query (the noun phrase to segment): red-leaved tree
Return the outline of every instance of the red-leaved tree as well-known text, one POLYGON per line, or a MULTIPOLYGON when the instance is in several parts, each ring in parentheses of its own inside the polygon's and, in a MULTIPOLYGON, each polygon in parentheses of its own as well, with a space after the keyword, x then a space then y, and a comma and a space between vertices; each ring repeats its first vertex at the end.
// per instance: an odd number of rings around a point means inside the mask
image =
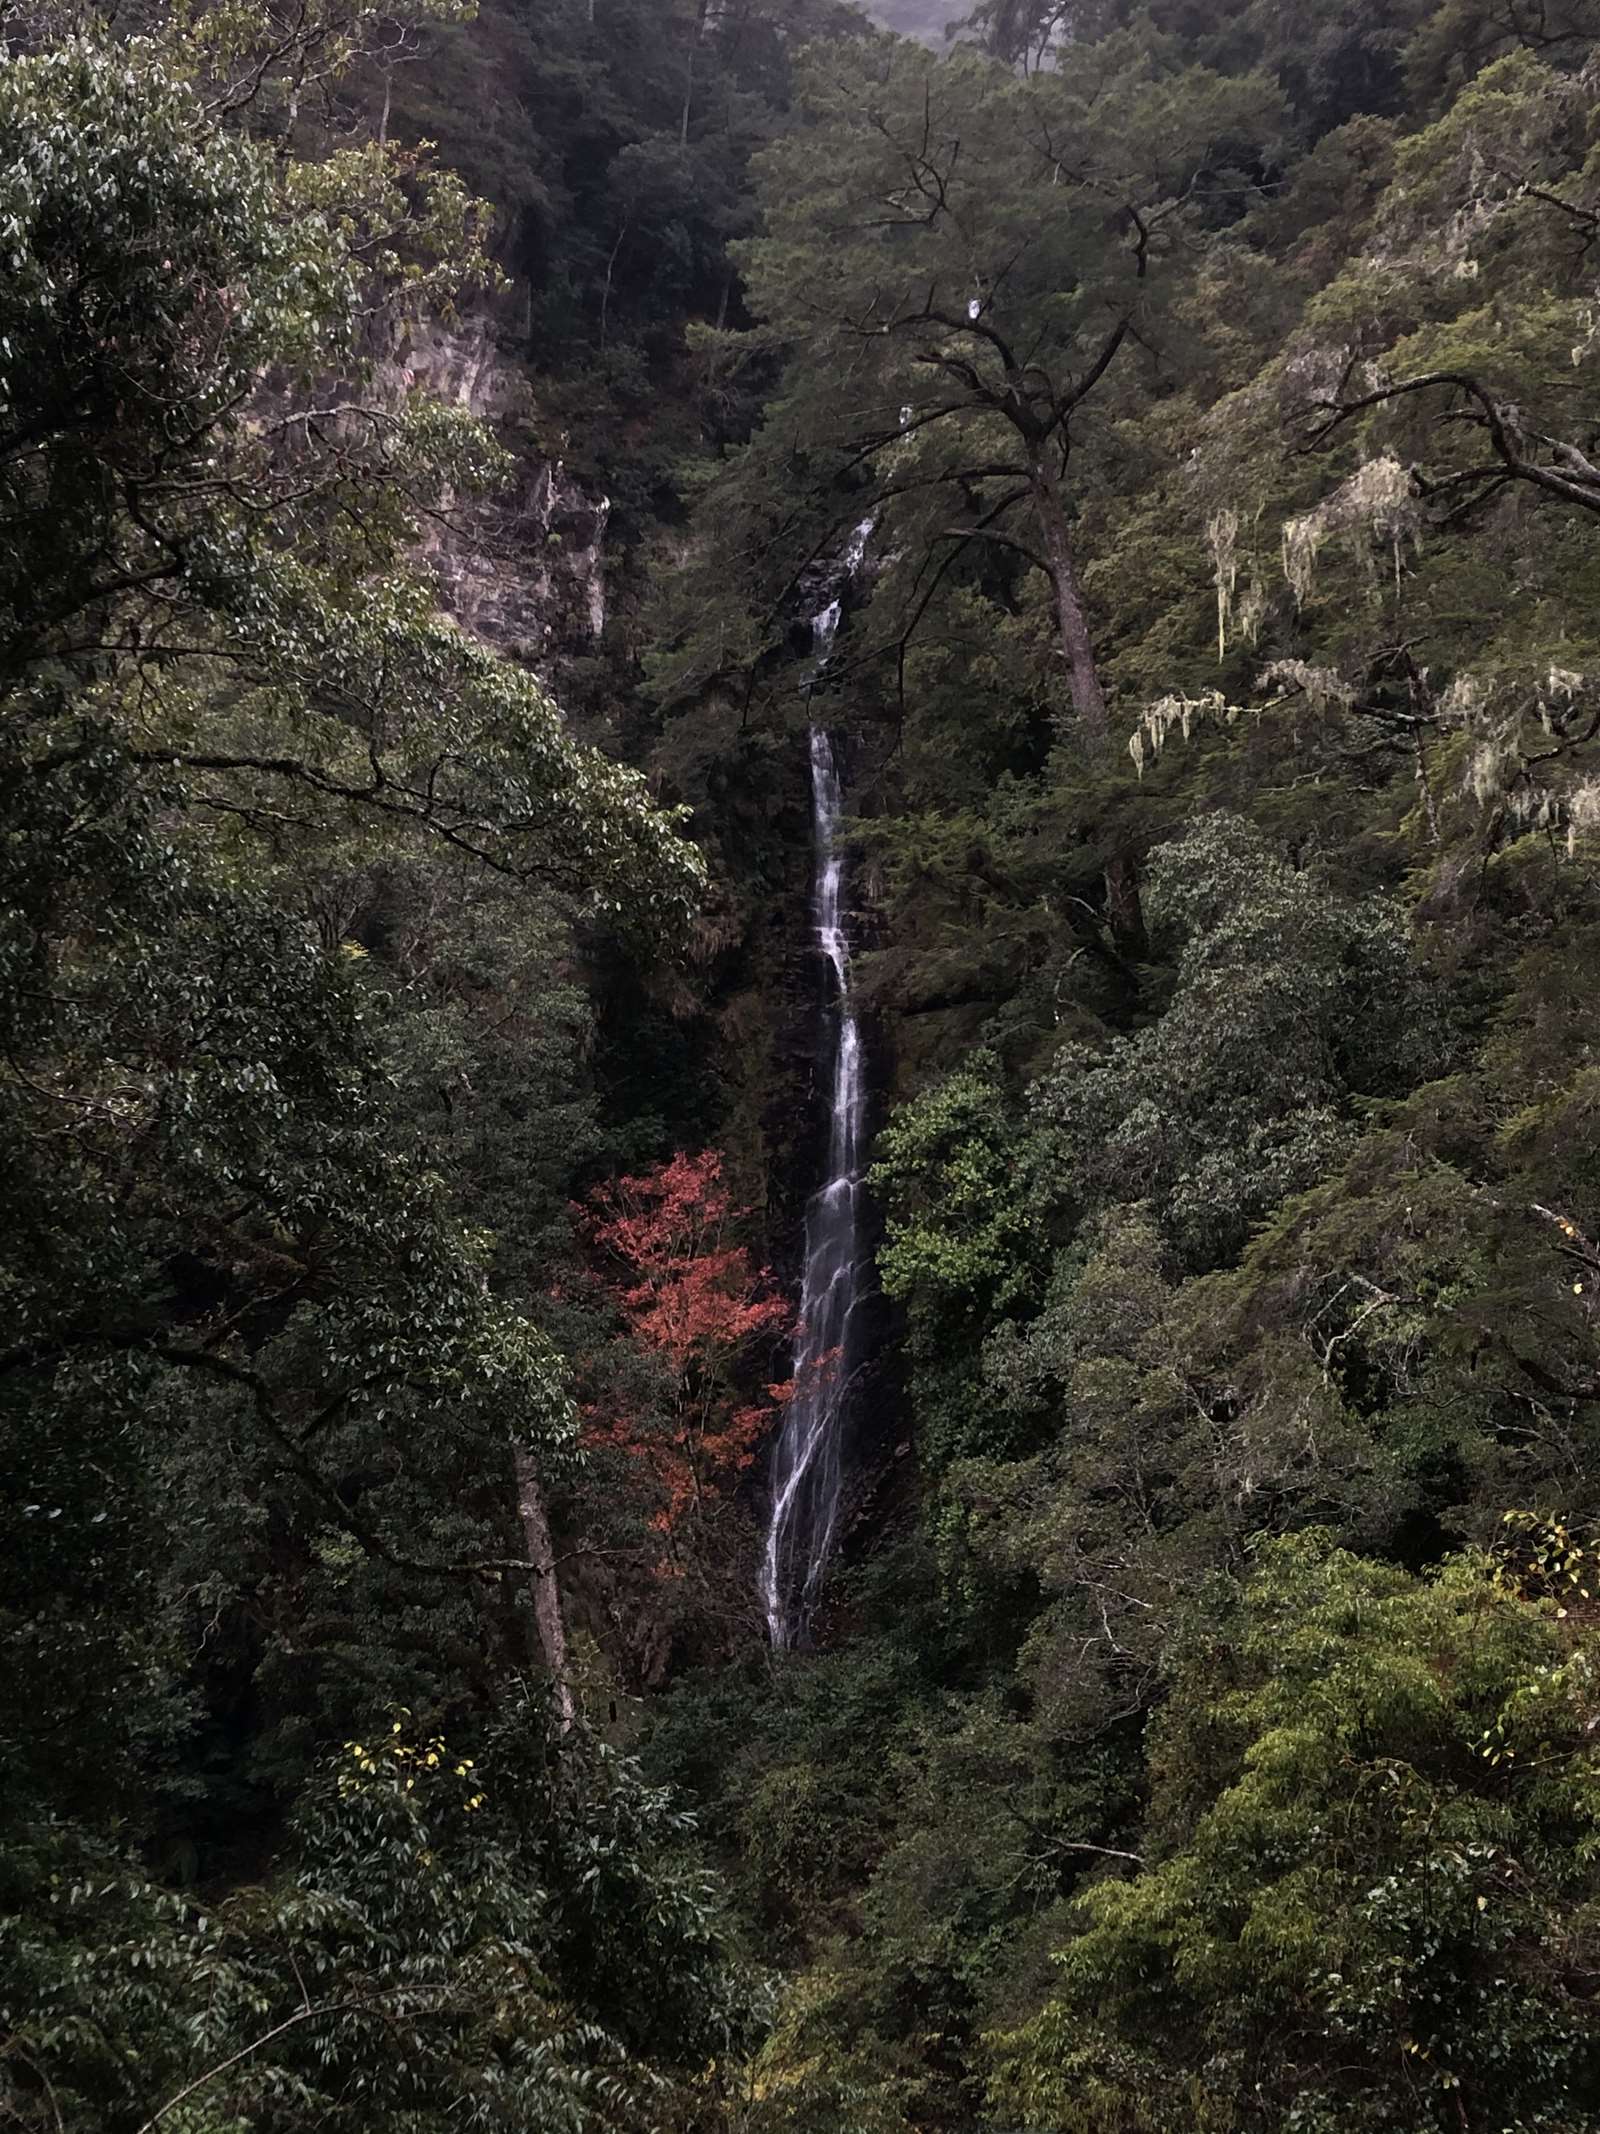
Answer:
POLYGON ((789 1394, 788 1384, 767 1384, 754 1399, 747 1392, 753 1364, 792 1328, 791 1309, 732 1234, 750 1210, 734 1208, 723 1184, 721 1153, 676 1154, 669 1162, 596 1189, 583 1212, 590 1240, 610 1274, 610 1286, 635 1344, 663 1367, 665 1414, 588 1412, 589 1433, 648 1463, 661 1489, 657 1527, 667 1533, 730 1493, 789 1394))

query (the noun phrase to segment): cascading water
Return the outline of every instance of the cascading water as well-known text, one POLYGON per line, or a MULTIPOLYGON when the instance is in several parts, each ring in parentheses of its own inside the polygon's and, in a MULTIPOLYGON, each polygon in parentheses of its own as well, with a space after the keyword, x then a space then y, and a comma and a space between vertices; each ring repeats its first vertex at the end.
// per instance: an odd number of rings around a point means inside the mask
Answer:
MULTIPOLYGON (((809 735, 814 847, 813 932, 824 963, 823 1053, 833 1055, 826 1180, 807 1205, 800 1317, 794 1348, 793 1386, 773 1459, 771 1511, 762 1571, 762 1597, 772 1644, 781 1649, 805 1642, 835 1538, 842 1490, 842 1436, 850 1381, 855 1365, 853 1323, 862 1296, 865 1267, 861 1234, 862 1150, 865 1097, 860 1029, 852 998, 849 949, 843 909, 844 867, 837 840, 843 812, 841 768, 833 741, 824 728, 813 723, 809 735)), ((842 615, 842 599, 836 596, 813 618, 814 680, 827 661, 842 615)), ((858 527, 840 569, 845 583, 861 565, 871 522, 858 527)))

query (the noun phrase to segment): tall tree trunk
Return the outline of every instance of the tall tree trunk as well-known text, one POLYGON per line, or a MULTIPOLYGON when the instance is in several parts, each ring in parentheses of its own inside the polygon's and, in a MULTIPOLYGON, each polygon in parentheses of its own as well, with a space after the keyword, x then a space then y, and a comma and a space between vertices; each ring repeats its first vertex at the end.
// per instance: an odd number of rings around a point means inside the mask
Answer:
MULTIPOLYGON (((1041 451, 1034 460, 1032 474, 1034 507, 1053 587, 1059 636, 1068 676, 1069 690, 1086 757, 1102 756, 1110 739, 1108 713, 1077 573, 1059 478, 1041 451)), ((1118 951, 1131 961, 1142 960, 1147 950, 1137 860, 1126 850, 1110 854, 1104 872, 1107 920, 1118 951)))
POLYGON ((1032 482, 1035 513, 1041 532, 1054 593, 1060 642, 1066 663, 1073 709, 1090 754, 1103 747, 1108 737, 1107 705, 1099 677, 1073 555, 1059 480, 1041 453, 1034 463, 1032 482))
POLYGON ((533 1456, 520 1445, 513 1454, 518 1510, 527 1557, 534 1568, 529 1581, 536 1627, 562 1734, 569 1730, 576 1716, 565 1626, 546 1505, 533 1456))
POLYGON ((710 0, 699 0, 693 37, 689 52, 685 90, 681 113, 680 146, 686 147, 688 143, 691 112, 698 52, 704 35, 710 0))
POLYGON ((609 307, 612 295, 614 270, 622 247, 630 227, 630 214, 625 213, 615 242, 607 259, 602 292, 602 300, 599 319, 599 345, 601 352, 605 350, 607 342, 609 307))

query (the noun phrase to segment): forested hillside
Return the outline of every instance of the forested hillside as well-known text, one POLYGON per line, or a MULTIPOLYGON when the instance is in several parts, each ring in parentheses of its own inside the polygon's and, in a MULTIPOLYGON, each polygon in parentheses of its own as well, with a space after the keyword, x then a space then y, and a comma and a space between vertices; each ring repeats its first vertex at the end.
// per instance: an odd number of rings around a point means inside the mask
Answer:
POLYGON ((7 13, 0 71, 0 1468, 0 2126, 62 2134, 1600 2134, 1600 9, 1588 0, 988 0, 957 24, 932 0, 263 0, 31 0, 7 13))

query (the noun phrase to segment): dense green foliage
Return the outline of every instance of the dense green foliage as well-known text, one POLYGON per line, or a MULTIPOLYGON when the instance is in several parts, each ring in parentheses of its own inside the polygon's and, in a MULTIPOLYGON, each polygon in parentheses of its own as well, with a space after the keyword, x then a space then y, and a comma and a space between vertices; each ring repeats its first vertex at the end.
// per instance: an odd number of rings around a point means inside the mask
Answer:
POLYGON ((1030 2126, 1427 2128, 1459 2098, 1489 2125, 1587 2126, 1600 2071, 1584 1981, 1594 1902, 1595 1769, 1584 1738, 1594 1719, 1587 1655, 1572 1655, 1556 1626, 1490 1582, 1485 1562, 1452 1559, 1430 1583, 1326 1548, 1313 1534, 1273 1546, 1244 1595, 1221 1601, 1196 1650, 1179 1652, 1169 1701, 1151 1735, 1147 1855, 1135 1879, 1103 1883, 1081 1898, 1061 1960, 1062 1986, 1024 2031, 996 2040, 996 2091, 1030 2126))
MULTIPOLYGON (((14 1521, 5 1567, 5 2113, 40 2126, 249 2125, 639 2125, 646 2093, 721 2051, 747 2016, 702 1873, 676 1864, 684 1827, 631 1766, 573 1736, 557 1754, 542 1698, 491 1706, 484 1686, 527 1663, 528 1528, 512 1484, 516 1460, 555 1477, 572 1458, 573 1418, 562 1362, 528 1309, 546 1262, 464 1227, 498 1215, 491 1180, 440 1176, 403 1090, 473 1038, 474 997, 509 953, 512 1002, 576 920, 670 926, 695 896, 699 869, 636 776, 575 742, 543 688, 461 634, 411 561, 422 511, 494 467, 490 440, 450 409, 385 393, 374 355, 403 318, 473 275, 473 214, 456 184, 368 147, 292 163, 228 128, 179 47, 63 41, 0 77, 0 204, 11 268, 0 303, 6 928, 0 970, 6 1180, 4 1414, 14 1521), (428 944, 369 979, 368 939, 411 926, 428 944), (414 1743, 399 1701, 452 1717, 450 1745, 414 1743), (289 1825, 261 1887, 246 1877, 280 1815, 289 1825), (156 1888, 128 1840, 169 1878, 211 1889, 208 1900, 156 1888)), ((575 1064, 559 1035, 518 1062, 560 1101, 575 1064)), ((515 1145, 498 1157, 524 1203, 542 1182, 515 1145)))
POLYGON ((1600 12, 1458 0, 986 0, 945 40, 934 1, 586 0, 138 4, 103 20, 49 0, 15 11, 0 67, 0 1441, 9 1496, 0 1584, 0 2119, 33 2134, 440 2134, 457 2127, 705 2134, 1591 2134, 1600 2127, 1600 1369, 1599 898, 1600 12), (810 1039, 804 726, 823 718, 842 740, 859 983, 880 1112, 870 1175, 882 1303, 818 1649, 770 1655, 756 1598, 764 1476, 821 1097, 810 1039), (484 586, 517 579, 518 629, 457 602, 464 554, 484 586), (589 590, 583 630, 554 609, 556 562, 589 590), (837 595, 840 627, 819 673, 807 619, 837 595), (585 558, 550 500, 588 499, 585 558))
MULTIPOLYGON (((988 8, 954 60, 883 42, 816 55, 801 80, 801 128, 763 157, 764 234, 744 249, 764 359, 783 368, 747 450, 722 454, 687 575, 662 589, 651 683, 671 718, 661 760, 693 770, 720 700, 728 750, 805 715, 784 660, 785 614, 842 528, 874 526, 830 676, 830 712, 853 736, 861 878, 873 902, 866 986, 895 1063, 897 1104, 876 1144, 884 1287, 899 1306, 921 1489, 910 1517, 882 1495, 892 1553, 841 1581, 838 1640, 802 1700, 739 1702, 721 1780, 676 1719, 659 1736, 670 1769, 715 1790, 748 1903, 809 1958, 760 2065, 782 2125, 1116 2128, 1595 2125, 1589 1617, 1486 1559, 1508 1506, 1592 1520, 1597 1505, 1592 1070, 1580 1003, 1592 987, 1594 431, 1590 417, 1594 23, 1415 8, 988 8), (1479 1751, 1517 1713, 1534 1733, 1507 1764, 1479 1751), (862 1747, 841 1750, 832 1712, 854 1712, 862 1747)), ((723 1685, 679 1692, 686 1714, 729 1724, 723 1685)))

